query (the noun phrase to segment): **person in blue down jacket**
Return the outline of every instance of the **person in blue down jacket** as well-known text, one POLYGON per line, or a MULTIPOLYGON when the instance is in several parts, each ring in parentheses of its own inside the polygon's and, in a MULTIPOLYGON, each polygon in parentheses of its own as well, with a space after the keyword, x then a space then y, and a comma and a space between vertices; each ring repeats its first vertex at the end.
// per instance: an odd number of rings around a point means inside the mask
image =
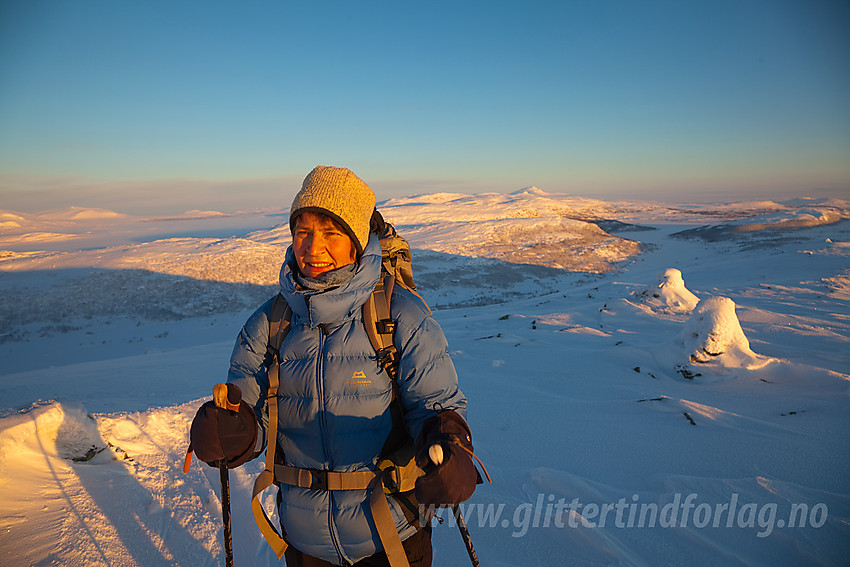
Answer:
MULTIPOLYGON (((296 478, 318 479, 339 473, 369 473, 375 471, 393 427, 393 384, 379 363, 364 326, 361 307, 370 296, 381 275, 381 245, 369 228, 375 205, 374 192, 349 169, 318 166, 306 178, 289 211, 293 239, 280 272, 280 292, 292 310, 290 328, 280 349, 277 440, 277 457, 296 478)), ((415 444, 416 463, 425 471, 410 493, 385 498, 408 564, 429 567, 432 558, 430 524, 410 511, 421 505, 451 506, 470 497, 479 478, 471 457, 471 436, 465 420, 467 400, 458 387, 457 377, 443 332, 419 296, 396 284, 391 298, 391 317, 396 323, 393 342, 398 350, 397 394, 402 408, 403 422, 415 444), (443 459, 428 458, 434 444, 440 446, 443 459)), ((383 566, 402 564, 387 552, 370 506, 375 487, 338 489, 323 482, 283 482, 275 473, 279 485, 278 514, 287 545, 285 556, 287 567, 338 565, 383 566)), ((270 300, 260 307, 245 323, 233 349, 227 382, 231 393, 236 386, 252 412, 231 413, 235 424, 229 431, 222 406, 220 419, 195 420, 192 441, 197 456, 213 465, 217 458, 201 456, 205 449, 220 452, 231 469, 260 454, 266 447, 268 413, 265 396, 268 386, 270 300)))

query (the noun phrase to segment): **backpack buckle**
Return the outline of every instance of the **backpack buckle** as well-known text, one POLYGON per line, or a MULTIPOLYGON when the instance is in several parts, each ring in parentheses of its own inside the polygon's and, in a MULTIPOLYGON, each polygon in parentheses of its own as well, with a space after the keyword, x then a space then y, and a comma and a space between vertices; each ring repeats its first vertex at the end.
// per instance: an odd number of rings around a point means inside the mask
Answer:
POLYGON ((394 494, 400 492, 400 475, 398 466, 388 460, 386 460, 378 464, 379 470, 381 470, 381 480, 384 488, 384 492, 388 494, 394 494))
POLYGON ((383 368, 387 368, 388 365, 393 365, 395 361, 397 349, 393 346, 391 346, 380 350, 376 352, 378 362, 383 368))
POLYGON ((383 334, 394 334, 396 327, 396 322, 391 319, 384 319, 376 322, 376 328, 378 333, 383 334))
POLYGON ((311 477, 311 483, 309 488, 312 490, 317 490, 328 491, 328 471, 322 470, 310 470, 311 477))

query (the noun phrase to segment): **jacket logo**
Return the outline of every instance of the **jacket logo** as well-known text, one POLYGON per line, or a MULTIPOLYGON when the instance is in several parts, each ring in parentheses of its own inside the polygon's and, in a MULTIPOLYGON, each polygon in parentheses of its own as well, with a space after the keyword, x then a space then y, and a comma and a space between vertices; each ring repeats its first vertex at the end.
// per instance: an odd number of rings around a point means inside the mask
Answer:
POLYGON ((362 371, 355 371, 350 379, 346 384, 348 386, 365 386, 370 384, 373 382, 367 378, 365 372, 361 370, 362 371))

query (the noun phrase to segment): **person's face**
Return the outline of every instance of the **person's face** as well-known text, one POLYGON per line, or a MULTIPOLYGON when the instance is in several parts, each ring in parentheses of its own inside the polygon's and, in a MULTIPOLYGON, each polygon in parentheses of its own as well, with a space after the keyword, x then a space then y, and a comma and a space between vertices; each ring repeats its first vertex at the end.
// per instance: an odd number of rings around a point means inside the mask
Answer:
POLYGON ((355 249, 349 236, 328 217, 306 211, 297 217, 293 237, 293 249, 298 267, 303 275, 314 278, 321 274, 353 263, 355 259, 355 249))

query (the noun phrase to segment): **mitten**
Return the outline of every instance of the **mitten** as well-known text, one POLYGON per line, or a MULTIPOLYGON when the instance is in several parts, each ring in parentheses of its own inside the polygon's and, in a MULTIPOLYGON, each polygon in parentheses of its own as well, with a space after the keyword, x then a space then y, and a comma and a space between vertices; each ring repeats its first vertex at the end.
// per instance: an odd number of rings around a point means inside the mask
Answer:
POLYGON ((422 505, 453 506, 470 498, 474 490, 479 477, 472 458, 472 445, 470 429, 461 416, 452 410, 444 410, 426 421, 415 443, 416 462, 423 470, 425 475, 417 479, 415 486, 415 496, 422 505))
POLYGON ((257 421, 253 411, 241 398, 241 390, 234 384, 217 384, 214 390, 214 400, 204 403, 199 409, 191 425, 189 454, 194 451, 198 458, 213 467, 218 467, 222 460, 226 462, 228 468, 236 468, 254 457, 258 431, 257 421))

